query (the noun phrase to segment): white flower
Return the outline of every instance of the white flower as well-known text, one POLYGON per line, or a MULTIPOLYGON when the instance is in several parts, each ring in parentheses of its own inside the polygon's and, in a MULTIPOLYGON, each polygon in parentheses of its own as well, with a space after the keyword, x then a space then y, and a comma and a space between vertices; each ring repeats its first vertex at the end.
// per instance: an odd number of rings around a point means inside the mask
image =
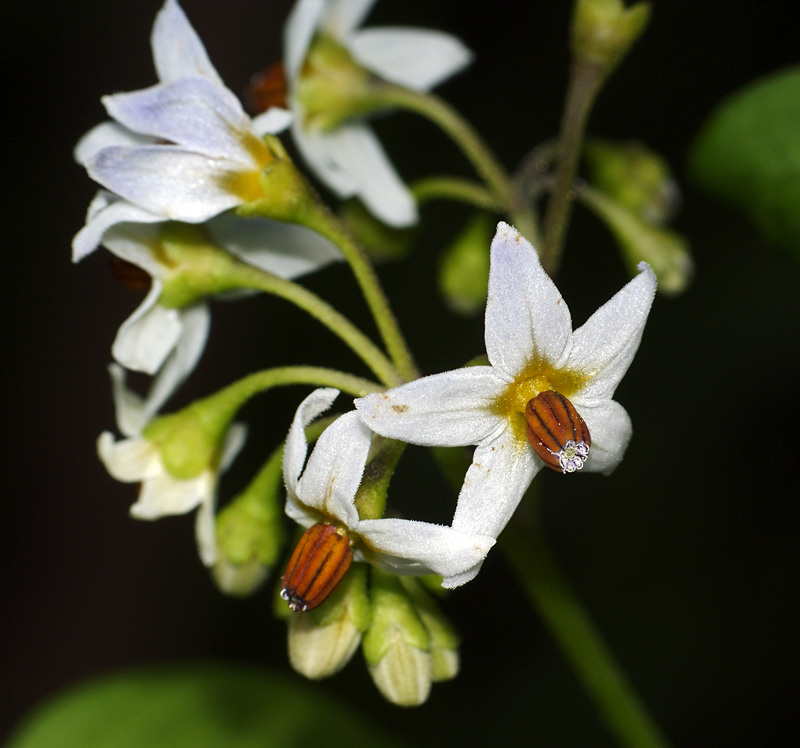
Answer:
MULTIPOLYGON (((228 209, 262 197, 258 173, 273 157, 261 136, 280 131, 289 125, 290 113, 273 108, 252 121, 245 113, 236 97, 223 85, 201 42, 176 0, 167 0, 155 20, 151 41, 159 84, 143 90, 103 97, 102 101, 114 121, 103 123, 86 134, 75 149, 75 157, 98 183, 132 203, 142 212, 116 219, 152 222, 166 218, 195 223, 204 221, 228 209)), ((76 246, 76 260, 95 247, 76 246)))
POLYGON ((285 31, 285 69, 287 78, 289 104, 294 114, 293 133, 298 147, 318 176, 342 198, 357 195, 378 218, 391 226, 405 226, 417 222, 416 203, 389 160, 373 131, 362 121, 351 119, 329 131, 308 122, 296 93, 303 74, 302 67, 316 34, 324 35, 345 49, 360 66, 386 80, 423 93, 462 69, 471 61, 472 55, 457 38, 441 32, 412 28, 374 28, 362 30, 358 27, 374 5, 375 0, 299 0, 290 15, 285 31))
POLYGON ((355 546, 355 559, 371 561, 389 571, 404 574, 440 574, 444 576, 457 576, 481 561, 494 543, 494 539, 475 533, 458 532, 449 527, 413 520, 388 518, 378 519, 360 519, 354 501, 368 457, 372 435, 354 411, 341 416, 322 433, 306 465, 307 445, 303 428, 329 407, 339 392, 333 389, 318 389, 306 398, 298 408, 285 444, 283 473, 287 491, 286 514, 306 529, 322 521, 342 528, 355 546))
MULTIPOLYGON (((545 465, 526 439, 525 405, 542 392, 551 390, 568 397, 588 426, 592 441, 584 469, 610 473, 622 458, 632 431, 627 411, 611 398, 637 350, 656 288, 655 277, 646 263, 639 266, 641 272, 574 333, 569 311, 560 293, 540 265, 536 251, 515 229, 501 222, 491 246, 491 266, 484 335, 490 366, 474 366, 426 377, 391 390, 356 400, 355 404, 366 425, 381 435, 431 447, 477 445, 460 494, 452 525, 455 530, 497 537, 509 520, 534 476, 545 465)), ((443 586, 454 587, 472 579, 480 570, 480 562, 467 572, 446 578, 443 586)))
POLYGON ((119 481, 141 483, 141 489, 137 500, 130 509, 131 515, 140 519, 153 520, 164 516, 183 514, 197 508, 196 533, 200 555, 204 564, 211 566, 216 558, 215 524, 214 517, 216 490, 219 473, 227 468, 243 445, 246 432, 244 426, 235 424, 228 430, 218 464, 207 468, 191 479, 178 479, 165 469, 158 446, 143 436, 142 431, 153 415, 151 398, 143 400, 125 386, 125 371, 113 363, 110 367, 118 426, 124 438, 116 442, 111 432, 103 432, 97 441, 98 453, 110 475, 119 481))
MULTIPOLYGON (((207 302, 201 301, 181 309, 168 308, 159 304, 164 278, 172 269, 161 261, 154 249, 159 243, 159 225, 163 220, 102 189, 90 205, 86 225, 76 238, 76 247, 94 247, 99 241, 116 256, 145 270, 152 278, 151 288, 142 303, 121 326, 112 348, 113 358, 128 369, 159 376, 152 391, 156 398, 149 414, 154 414, 193 369, 203 350, 208 334, 210 318, 207 302)), ((228 213, 211 219, 206 225, 207 232, 218 245, 248 263, 284 278, 291 278, 307 273, 342 256, 327 239, 303 227, 280 223, 261 218, 244 218, 228 213)))

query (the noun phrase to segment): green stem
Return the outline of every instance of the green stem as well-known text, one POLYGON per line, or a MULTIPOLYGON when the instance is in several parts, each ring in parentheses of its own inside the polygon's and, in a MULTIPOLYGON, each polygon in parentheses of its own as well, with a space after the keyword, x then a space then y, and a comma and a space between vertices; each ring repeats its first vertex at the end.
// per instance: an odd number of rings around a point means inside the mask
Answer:
POLYGON ((620 745, 629 748, 668 748, 667 741, 640 701, 586 612, 567 582, 549 548, 538 521, 526 523, 524 529, 518 515, 506 528, 502 537, 502 545, 511 564, 529 597, 574 669, 575 673, 598 708, 602 717, 620 745))
POLYGON ((371 340, 343 315, 322 299, 307 289, 300 285, 244 263, 237 262, 231 270, 231 279, 241 287, 259 290, 286 299, 308 313, 324 325, 346 343, 387 387, 392 387, 402 382, 405 372, 399 373, 397 368, 371 340))
POLYGON ((348 394, 360 397, 370 393, 382 391, 383 387, 377 383, 340 371, 323 367, 303 366, 288 366, 266 369, 246 376, 199 402, 201 407, 213 400, 218 409, 217 415, 224 412, 230 421, 237 411, 254 395, 276 387, 296 385, 312 385, 316 387, 332 387, 348 394))
POLYGON ((573 62, 558 142, 558 158, 551 195, 543 221, 544 239, 541 255, 542 265, 551 276, 558 267, 571 211, 573 188, 586 127, 590 111, 606 77, 606 69, 595 63, 576 58, 573 62))
POLYGON ((342 224, 327 208, 324 204, 318 201, 315 209, 309 210, 305 217, 304 225, 332 241, 340 250, 349 264, 369 308, 392 361, 402 377, 399 381, 395 373, 394 381, 388 384, 392 385, 418 378, 419 373, 396 318, 384 293, 377 275, 368 257, 342 224))
POLYGON ((384 103, 411 111, 430 120, 443 130, 459 147, 485 182, 497 202, 501 204, 518 230, 536 244, 538 237, 538 227, 531 211, 520 199, 503 167, 474 129, 447 102, 432 94, 418 92, 398 86, 387 84, 381 87, 379 98, 384 103))
POLYGON ((417 181, 410 185, 411 191, 418 203, 422 203, 436 199, 449 199, 472 205, 478 208, 496 211, 501 211, 503 207, 486 188, 480 185, 461 178, 451 177, 429 177, 417 181))

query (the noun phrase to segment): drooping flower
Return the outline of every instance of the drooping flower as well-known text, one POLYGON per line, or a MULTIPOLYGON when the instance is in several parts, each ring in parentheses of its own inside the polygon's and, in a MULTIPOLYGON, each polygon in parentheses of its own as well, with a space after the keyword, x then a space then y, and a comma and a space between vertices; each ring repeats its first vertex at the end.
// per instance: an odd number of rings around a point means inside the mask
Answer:
POLYGON ((417 221, 416 204, 388 158, 373 131, 357 114, 375 108, 369 88, 370 75, 421 92, 426 92, 465 67, 473 55, 457 38, 441 32, 414 28, 359 28, 376 0, 298 0, 285 28, 285 72, 287 77, 289 106, 295 116, 292 122, 293 135, 299 149, 319 178, 341 197, 358 196, 377 217, 391 226, 407 226, 417 221))
POLYGON ((130 508, 131 515, 140 519, 153 520, 164 516, 184 514, 197 509, 196 534, 201 560, 209 567, 215 562, 216 553, 214 514, 218 476, 232 461, 243 445, 246 432, 245 426, 234 424, 229 428, 221 444, 201 444, 204 434, 199 434, 196 440, 184 438, 192 428, 191 416, 177 426, 183 430, 182 436, 187 449, 206 447, 197 449, 189 460, 198 463, 187 470, 188 475, 180 476, 171 471, 165 461, 166 440, 154 438, 148 431, 154 411, 156 383, 148 397, 144 400, 127 388, 123 368, 113 363, 110 367, 118 427, 124 438, 117 441, 110 432, 103 432, 97 441, 98 454, 111 476, 122 482, 142 483, 137 501, 130 508))
POLYGON ((356 560, 366 560, 388 571, 401 574, 440 574, 448 577, 460 574, 481 561, 495 541, 481 534, 460 532, 449 527, 420 521, 392 518, 360 519, 355 500, 367 461, 373 434, 354 411, 341 416, 323 432, 306 464, 307 446, 304 429, 310 422, 329 407, 339 392, 333 389, 318 389, 306 398, 298 408, 286 441, 284 455, 284 480, 287 489, 286 514, 303 527, 310 528, 320 523, 334 526, 353 546, 356 560))
MULTIPOLYGON (((559 404, 566 398, 588 428, 590 439, 576 439, 544 454, 566 473, 579 468, 609 474, 621 460, 633 430, 626 410, 611 398, 637 351, 656 287, 654 275, 645 263, 639 265, 639 274, 593 314, 583 326, 573 332, 569 310, 560 293, 541 266, 535 249, 513 228, 501 222, 491 246, 491 265, 485 323, 485 343, 490 366, 473 366, 425 377, 388 391, 367 396, 354 402, 365 424, 380 435, 428 446, 476 446, 472 463, 464 479, 452 525, 454 530, 497 537, 506 525, 534 476, 546 463, 534 449, 535 434, 529 437, 527 431, 541 432, 542 424, 530 410, 539 411, 554 431, 582 432, 578 420, 565 415, 559 404), (549 410, 548 400, 559 413, 549 410)), ((442 586, 455 587, 475 577, 482 562, 463 573, 448 576, 442 586)))
MULTIPOLYGON (((118 220, 152 222, 167 219, 196 223, 204 221, 228 209, 262 198, 259 171, 275 157, 261 136, 284 130, 292 116, 284 110, 273 108, 252 120, 246 115, 236 97, 226 88, 209 60, 204 47, 176 0, 167 0, 155 19, 151 42, 159 84, 143 90, 103 97, 102 101, 114 121, 100 124, 85 135, 76 147, 75 156, 97 182, 135 206, 133 211, 124 204, 117 203, 114 212, 106 215, 105 229, 118 220)), ((76 260, 94 248, 100 239, 92 243, 86 239, 75 248, 76 260)))

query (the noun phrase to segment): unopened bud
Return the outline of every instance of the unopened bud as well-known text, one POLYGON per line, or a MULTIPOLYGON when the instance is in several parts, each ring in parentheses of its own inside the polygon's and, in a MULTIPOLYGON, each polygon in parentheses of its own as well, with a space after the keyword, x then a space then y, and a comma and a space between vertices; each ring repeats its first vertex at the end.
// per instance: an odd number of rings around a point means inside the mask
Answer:
POLYGON ((489 270, 489 253, 487 249, 494 231, 495 221, 489 214, 481 212, 476 214, 445 251, 442 257, 439 273, 439 288, 449 307, 455 312, 466 315, 475 314, 485 307, 487 295, 489 270))

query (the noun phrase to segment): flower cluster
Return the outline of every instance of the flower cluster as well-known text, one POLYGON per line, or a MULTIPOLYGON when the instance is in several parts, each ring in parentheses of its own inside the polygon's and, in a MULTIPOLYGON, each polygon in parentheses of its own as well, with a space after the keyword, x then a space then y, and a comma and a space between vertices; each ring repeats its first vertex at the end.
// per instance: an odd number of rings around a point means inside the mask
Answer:
MULTIPOLYGON (((75 262, 101 246, 147 275, 148 294, 116 334, 110 367, 119 439, 105 431, 98 440, 99 457, 116 480, 142 484, 130 514, 146 520, 196 510, 199 556, 225 592, 249 595, 265 579, 285 548, 279 507, 302 531, 280 582, 280 596, 288 602, 290 659, 295 669, 311 678, 327 677, 345 665, 361 642, 370 673, 381 692, 394 703, 410 705, 425 701, 432 682, 454 677, 458 669, 458 637, 425 587, 455 588, 474 578, 536 475, 545 466, 567 475, 580 470, 609 473, 620 463, 631 435, 631 419, 613 395, 636 353, 656 289, 656 276, 643 261, 634 278, 575 331, 565 302, 528 239, 505 221, 474 246, 489 259, 485 319, 486 362, 420 378, 369 259, 334 212, 324 205, 277 136, 287 129, 313 173, 340 198, 357 196, 379 221, 396 228, 417 222, 419 206, 370 128, 367 116, 403 101, 441 119, 442 107, 427 91, 469 64, 472 55, 458 39, 440 32, 405 28, 360 28, 375 0, 298 0, 287 22, 285 37, 286 107, 273 107, 252 118, 222 81, 177 1, 167 0, 155 19, 151 42, 158 83, 147 89, 102 98, 111 120, 91 129, 76 146, 75 157, 100 188, 72 245, 75 262), (258 371, 174 413, 158 415, 174 392, 194 369, 209 337, 211 297, 241 298, 258 292, 276 294, 314 317, 354 351, 378 381, 323 367, 289 366, 258 371), (389 486, 405 445, 475 447, 448 526, 400 516, 388 501, 389 486), (286 436, 245 490, 216 512, 219 477, 244 445, 246 429, 234 419, 251 396, 284 385, 312 385, 313 391, 301 401, 286 436), (294 280, 335 261, 348 262, 382 338, 383 349, 326 302, 294 280), (127 388, 126 371, 142 372, 154 378, 144 398, 127 388), (325 415, 341 391, 354 398, 339 416, 325 415)), ((486 165, 487 153, 446 114, 452 137, 470 142, 467 154, 487 180, 486 187, 458 187, 465 196, 535 229, 533 213, 500 168, 486 165)))

